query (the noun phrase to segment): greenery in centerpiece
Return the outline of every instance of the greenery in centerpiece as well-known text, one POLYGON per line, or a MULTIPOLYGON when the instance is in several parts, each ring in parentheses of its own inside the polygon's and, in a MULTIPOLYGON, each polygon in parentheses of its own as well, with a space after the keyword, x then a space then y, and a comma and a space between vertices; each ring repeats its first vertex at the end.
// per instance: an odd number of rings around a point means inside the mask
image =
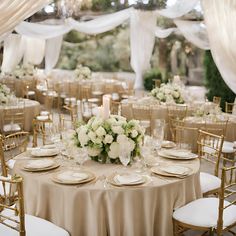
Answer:
POLYGON ((153 80, 157 79, 155 80, 160 80, 161 83, 162 81, 162 76, 161 72, 157 69, 155 68, 153 68, 149 70, 144 74, 144 86, 146 90, 151 91, 155 85, 155 81, 153 80))
POLYGON ((88 153, 91 159, 103 163, 120 163, 119 156, 120 144, 127 149, 127 151, 131 153, 131 161, 135 156, 139 154, 140 147, 144 134, 143 128, 139 125, 139 121, 133 120, 127 121, 124 117, 116 115, 110 115, 110 117, 105 120, 99 117, 93 117, 84 125, 80 125, 77 129, 74 137, 75 143, 77 147, 87 147, 88 153))
POLYGON ((14 96, 11 92, 9 88, 5 85, 0 83, 0 104, 7 104, 7 103, 9 100, 10 99, 14 97, 14 96))
POLYGON ((152 90, 150 94, 161 102, 172 103, 180 104, 184 104, 185 102, 183 96, 183 92, 181 87, 176 84, 167 83, 167 84, 162 83, 159 89, 158 87, 157 87, 152 90))

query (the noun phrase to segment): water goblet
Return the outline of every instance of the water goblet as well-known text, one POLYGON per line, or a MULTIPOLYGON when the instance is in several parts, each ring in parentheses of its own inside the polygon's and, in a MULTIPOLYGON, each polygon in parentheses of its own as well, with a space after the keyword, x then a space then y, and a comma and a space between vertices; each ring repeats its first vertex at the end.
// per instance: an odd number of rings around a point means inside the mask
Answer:
POLYGON ((155 148, 158 152, 158 150, 162 148, 161 147, 164 137, 165 124, 165 120, 161 119, 157 119, 156 121, 155 119, 155 124, 152 135, 155 141, 155 148))
POLYGON ((128 164, 129 164, 131 157, 131 153, 127 150, 128 149, 124 147, 126 146, 122 146, 121 148, 120 146, 119 154, 119 158, 122 164, 125 168, 126 169, 128 164))

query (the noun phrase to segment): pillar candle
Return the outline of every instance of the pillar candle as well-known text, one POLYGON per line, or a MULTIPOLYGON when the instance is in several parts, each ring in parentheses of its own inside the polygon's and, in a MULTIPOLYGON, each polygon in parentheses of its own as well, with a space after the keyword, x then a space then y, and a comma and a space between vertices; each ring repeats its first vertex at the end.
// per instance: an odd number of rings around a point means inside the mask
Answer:
POLYGON ((103 117, 104 119, 108 119, 110 115, 110 97, 105 95, 103 97, 103 117))

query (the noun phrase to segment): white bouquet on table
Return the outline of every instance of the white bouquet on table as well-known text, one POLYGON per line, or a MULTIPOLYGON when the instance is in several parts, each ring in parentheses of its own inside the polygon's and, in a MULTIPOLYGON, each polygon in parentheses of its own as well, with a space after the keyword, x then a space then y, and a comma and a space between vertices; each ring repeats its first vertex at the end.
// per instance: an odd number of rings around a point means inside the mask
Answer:
POLYGON ((87 124, 79 126, 76 131, 74 138, 76 146, 81 147, 87 147, 88 153, 91 159, 102 163, 120 163, 119 158, 120 146, 125 147, 127 151, 131 153, 131 161, 139 152, 140 147, 144 134, 143 128, 139 125, 139 121, 133 120, 127 121, 124 117, 116 115, 110 115, 109 118, 105 120, 99 117, 93 117, 89 120, 87 124))
POLYGON ((183 90, 181 87, 175 84, 168 83, 166 84, 162 83, 159 89, 158 87, 154 88, 151 92, 151 96, 155 97, 157 99, 161 102, 170 103, 182 104, 185 103, 183 96, 184 91, 183 90))
POLYGON ((13 71, 13 75, 17 78, 21 78, 27 76, 32 76, 34 75, 34 71, 35 71, 34 65, 28 63, 28 64, 23 65, 19 66, 21 65, 16 66, 15 70, 13 71))
POLYGON ((15 97, 11 92, 9 88, 5 85, 0 83, 0 104, 7 104, 9 100, 15 97))
POLYGON ((80 64, 78 65, 77 66, 74 72, 75 74, 76 79, 79 80, 90 80, 92 77, 92 73, 89 67, 83 66, 80 64))

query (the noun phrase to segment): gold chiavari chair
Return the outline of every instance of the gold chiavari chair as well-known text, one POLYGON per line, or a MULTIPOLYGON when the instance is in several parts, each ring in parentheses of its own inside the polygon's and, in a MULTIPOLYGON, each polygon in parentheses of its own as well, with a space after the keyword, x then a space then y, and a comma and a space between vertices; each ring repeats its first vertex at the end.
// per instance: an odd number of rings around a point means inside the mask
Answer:
POLYGON ((0 195, 1 200, 0 205, 1 210, 0 213, 0 234, 5 236, 14 235, 24 236, 28 235, 37 236, 47 235, 54 236, 69 236, 69 233, 63 229, 57 226, 52 223, 41 218, 25 214, 24 207, 23 182, 22 177, 18 176, 13 176, 8 178, 0 177, 0 186, 3 190, 3 194, 0 195))
POLYGON ((221 102, 221 97, 215 96, 213 98, 213 103, 217 104, 219 107, 221 102))
MULTIPOLYGON (((69 119, 71 123, 71 127, 75 127, 76 123, 78 120, 78 114, 77 105, 67 105, 62 107, 66 110, 69 115, 70 119, 69 119)), ((66 120, 64 116, 64 121, 66 120)))
POLYGON ((228 113, 232 114, 233 110, 236 109, 236 103, 231 103, 225 102, 225 112, 228 113))
POLYGON ((203 235, 206 235, 207 232, 213 236, 216 233, 217 236, 223 236, 225 232, 229 232, 233 235, 236 235, 232 228, 236 225, 236 192, 234 188, 236 187, 236 166, 228 167, 229 168, 224 167, 222 168, 220 189, 218 198, 201 198, 189 203, 186 205, 176 210, 173 215, 174 231, 174 236, 178 236, 183 235, 182 233, 190 229, 197 230, 201 230, 206 231, 203 235), (232 176, 231 182, 227 184, 226 181, 228 175, 232 176))
POLYGON ((183 121, 187 114, 187 105, 170 104, 172 105, 167 105, 168 119, 169 127, 171 135, 172 141, 175 141, 176 125, 179 122, 183 121))
POLYGON ((111 100, 111 114, 120 115, 120 102, 118 101, 111 100))
POLYGON ((161 82, 161 80, 159 79, 153 79, 154 84, 154 88, 158 87, 159 88, 160 88, 161 82))
POLYGON ((18 107, 15 109, 8 109, 7 106, 4 110, 3 119, 3 125, 2 130, 3 134, 8 134, 24 130, 25 112, 25 104, 22 104, 24 105, 18 107))
POLYGON ((198 148, 197 145, 196 141, 198 137, 198 128, 191 127, 185 126, 184 122, 178 122, 177 124, 176 122, 175 133, 175 141, 178 147, 185 149, 189 149, 190 148, 192 152, 196 153, 198 148))
POLYGON ((90 85, 86 85, 82 84, 80 89, 81 95, 81 100, 86 99, 84 100, 88 100, 90 97, 91 92, 91 88, 90 85))
POLYGON ((145 128, 146 128, 146 134, 152 135, 151 124, 151 120, 152 116, 151 107, 147 105, 133 104, 132 105, 132 113, 133 119, 139 120, 141 125, 145 128))
POLYGON ((224 159, 222 159, 222 149, 224 140, 224 136, 222 134, 221 136, 201 130, 199 130, 198 141, 197 139, 198 150, 198 154, 201 161, 206 161, 211 164, 212 164, 214 173, 213 175, 208 173, 202 172, 200 174, 200 181, 202 192, 204 196, 207 196, 211 194, 217 193, 220 187, 220 179, 219 177, 220 161, 224 159))
POLYGON ((34 118, 32 122, 33 130, 33 147, 37 147, 38 145, 38 140, 40 134, 42 137, 42 141, 44 146, 45 145, 47 141, 47 138, 49 134, 49 129, 50 129, 53 122, 53 120, 49 117, 51 116, 44 116, 46 117, 42 119, 39 119, 39 117, 34 118), (47 117, 47 120, 46 118, 47 117))
POLYGON ((109 82, 105 82, 105 94, 110 94, 114 92, 114 83, 109 82))
POLYGON ((23 81, 23 97, 27 98, 28 99, 32 99, 36 100, 36 87, 37 83, 36 79, 32 78, 31 79, 27 79, 23 81))

